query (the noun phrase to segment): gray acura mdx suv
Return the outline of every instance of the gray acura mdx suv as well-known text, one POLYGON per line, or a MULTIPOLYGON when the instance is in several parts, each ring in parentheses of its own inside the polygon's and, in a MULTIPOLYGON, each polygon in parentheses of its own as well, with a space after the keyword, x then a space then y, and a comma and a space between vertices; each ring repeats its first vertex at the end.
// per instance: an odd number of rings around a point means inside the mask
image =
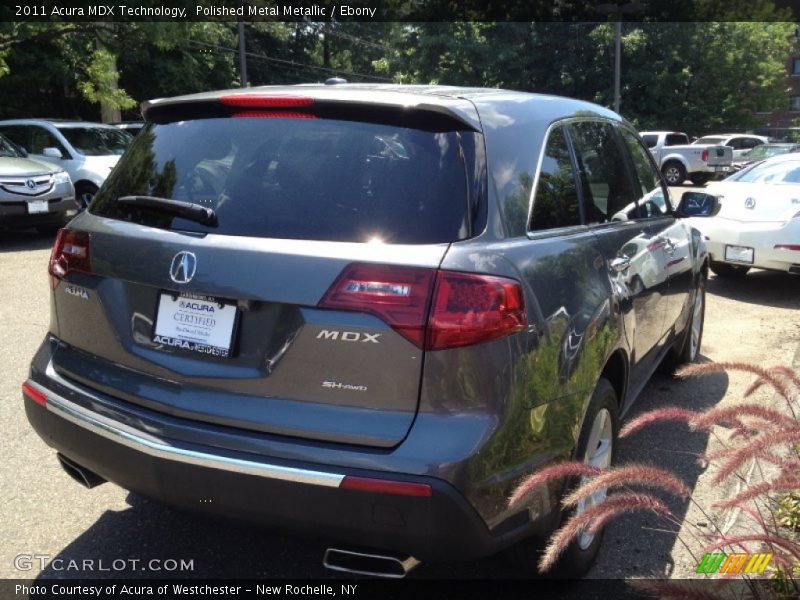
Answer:
MULTIPOLYGON (((170 505, 231 516, 276 528, 312 532, 335 541, 325 560, 333 568, 401 575, 412 557, 420 560, 469 559, 512 547, 523 550, 559 525, 562 481, 535 489, 520 506, 506 501, 518 482, 545 466, 574 457, 607 467, 615 454, 618 423, 665 354, 693 361, 701 343, 707 256, 701 236, 678 216, 713 213, 716 198, 688 192, 676 208, 646 148, 629 124, 613 112, 583 101, 499 90, 343 84, 233 90, 152 101, 144 105, 147 123, 85 212, 59 233, 51 256, 52 321, 22 389, 29 421, 73 477, 90 487, 106 480, 170 505)), ((586 569, 597 552, 601 536, 584 534, 565 555, 560 567, 574 574, 586 569)), ((512 552, 532 569, 533 553, 512 552)))

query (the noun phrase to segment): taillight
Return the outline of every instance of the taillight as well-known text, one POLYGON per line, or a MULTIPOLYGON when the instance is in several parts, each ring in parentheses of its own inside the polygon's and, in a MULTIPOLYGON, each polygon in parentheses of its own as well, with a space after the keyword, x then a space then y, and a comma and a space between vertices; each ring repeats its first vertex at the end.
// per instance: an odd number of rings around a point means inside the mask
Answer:
POLYGON ((250 108, 289 108, 308 107, 314 104, 314 98, 302 96, 287 95, 245 94, 232 94, 219 97, 219 102, 224 105, 228 106, 250 108))
POLYGON ((794 251, 800 251, 800 244, 778 244, 774 246, 774 249, 782 249, 794 251))
POLYGON ((708 160, 708 149, 704 149, 701 153, 701 159, 703 162, 707 162, 708 160))
POLYGON ((514 280, 499 277, 455 272, 439 271, 437 278, 428 326, 426 349, 435 350, 469 345, 503 337, 527 328, 527 317, 524 307, 523 292, 520 283, 514 280))
POLYGON ((419 347, 423 346, 425 323, 429 299, 435 271, 430 269, 353 263, 349 265, 336 280, 320 303, 320 307, 355 311, 373 314, 388 323, 399 333, 419 347))
POLYGON ((322 308, 340 309, 369 313, 381 318, 412 343, 427 350, 436 350, 464 346, 503 337, 527 328, 527 319, 522 288, 518 281, 500 277, 421 268, 353 263, 345 268, 318 305, 322 308))
POLYGON ((58 232, 51 255, 48 269, 54 287, 58 280, 63 279, 70 271, 91 272, 90 243, 90 233, 62 228, 58 232))
POLYGON ((31 385, 26 382, 22 384, 22 391, 23 395, 29 398, 38 404, 42 406, 46 406, 47 400, 46 395, 35 388, 31 385))

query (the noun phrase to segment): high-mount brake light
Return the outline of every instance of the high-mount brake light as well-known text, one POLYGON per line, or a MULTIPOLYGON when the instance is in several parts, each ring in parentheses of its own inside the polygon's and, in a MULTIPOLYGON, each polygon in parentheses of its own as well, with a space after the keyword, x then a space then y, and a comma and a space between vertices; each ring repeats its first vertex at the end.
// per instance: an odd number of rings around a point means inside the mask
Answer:
POLYGON ((63 228, 58 231, 51 254, 48 271, 51 277, 51 283, 53 287, 70 272, 77 271, 91 273, 90 233, 63 228))
POLYGON ((414 344, 427 350, 438 350, 469 345, 503 337, 525 329, 528 325, 522 288, 518 281, 501 277, 413 267, 354 263, 347 266, 319 303, 319 307, 368 313, 379 317, 414 344))
POLYGON ((219 97, 219 102, 224 105, 233 107, 252 108, 256 109, 261 108, 267 109, 272 108, 293 108, 308 107, 312 106, 315 102, 314 98, 302 96, 288 95, 244 94, 231 94, 219 97))
POLYGON ((283 111, 243 111, 234 113, 230 116, 234 118, 282 118, 305 119, 313 119, 317 117, 314 114, 297 112, 283 111))

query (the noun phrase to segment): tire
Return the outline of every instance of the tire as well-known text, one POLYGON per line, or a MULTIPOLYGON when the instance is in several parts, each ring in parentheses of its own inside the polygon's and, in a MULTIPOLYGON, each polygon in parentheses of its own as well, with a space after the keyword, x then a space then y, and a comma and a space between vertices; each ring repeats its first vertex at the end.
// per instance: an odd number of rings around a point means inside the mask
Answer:
MULTIPOLYGON (((575 451, 574 459, 593 463, 604 468, 613 465, 616 461, 619 426, 617 394, 610 382, 602 377, 598 382, 588 406, 575 451)), ((576 578, 585 574, 593 564, 601 546, 604 531, 602 530, 590 537, 586 533, 580 536, 570 544, 551 571, 544 574, 545 577, 567 578, 576 578)), ((542 546, 541 540, 533 537, 519 542, 509 549, 510 557, 518 571, 526 575, 542 575, 538 570, 538 563, 542 546)), ((561 525, 575 512, 582 510, 584 506, 562 511, 561 525)), ((577 478, 564 486, 565 494, 578 486, 582 481, 577 478)), ((606 496, 604 491, 601 498, 600 494, 590 502, 600 501, 606 496)))
POLYGON ((704 174, 694 173, 696 174, 691 174, 689 178, 693 185, 698 186, 703 186, 707 183, 712 179, 712 174, 704 174))
POLYGON ((715 273, 718 277, 725 278, 740 278, 745 276, 750 269, 750 267, 717 262, 712 262, 710 265, 710 270, 715 273))
POLYGON ((94 196, 97 193, 98 189, 94 184, 84 182, 75 186, 76 199, 78 206, 80 212, 84 211, 89 205, 94 196))
POLYGON ((666 182, 670 186, 674 186, 681 185, 686 179, 686 171, 682 164, 676 161, 668 161, 662 168, 662 174, 666 182))
POLYGON ((676 366, 695 362, 700 352, 704 327, 704 320, 706 297, 706 282, 705 277, 701 276, 693 300, 691 315, 681 339, 683 340, 680 349, 676 355, 676 366))

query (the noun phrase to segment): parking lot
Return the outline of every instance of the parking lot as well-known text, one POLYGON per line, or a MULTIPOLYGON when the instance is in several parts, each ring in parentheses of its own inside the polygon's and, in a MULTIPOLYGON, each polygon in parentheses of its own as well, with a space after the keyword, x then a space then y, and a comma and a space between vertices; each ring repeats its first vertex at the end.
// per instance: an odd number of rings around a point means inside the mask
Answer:
MULTIPOLYGON (((142 563, 130 563, 117 575, 170 576, 166 569, 156 570, 157 565, 171 565, 166 559, 192 561, 191 573, 174 573, 196 577, 256 577, 297 578, 330 576, 321 566, 324 542, 287 537, 268 531, 204 520, 168 509, 109 484, 88 491, 77 485, 59 467, 54 454, 27 425, 18 388, 26 376, 29 361, 46 332, 49 318, 47 263, 52 239, 32 231, 0 231, 0 288, 4 297, 0 307, 0 416, 3 422, 0 524, 0 577, 10 578, 59 575, 73 577, 94 575, 88 572, 56 572, 35 558, 29 571, 16 557, 27 554, 66 559, 102 561, 107 566, 117 559, 161 560, 148 572, 140 572, 142 563)), ((742 280, 723 280, 710 276, 705 331, 702 350, 703 360, 742 360, 764 365, 797 363, 800 334, 800 277, 754 270, 742 280)), ((635 516, 614 524, 609 530, 598 562, 589 576, 600 578, 650 574, 687 577, 694 571, 693 558, 676 539, 675 532, 652 516, 635 516)), ((708 489, 695 457, 710 443, 707 433, 692 433, 684 426, 666 423, 622 442, 620 460, 656 463, 675 469, 696 491, 694 500, 710 499, 721 491, 708 489)), ((633 413, 672 403, 696 408, 739 399, 751 379, 737 375, 717 375, 699 380, 681 381, 661 372, 647 385, 633 413)), ((413 577, 494 577, 510 575, 501 557, 470 565, 423 565, 413 572, 413 577)), ((672 508, 689 519, 696 519, 685 502, 672 508)))

